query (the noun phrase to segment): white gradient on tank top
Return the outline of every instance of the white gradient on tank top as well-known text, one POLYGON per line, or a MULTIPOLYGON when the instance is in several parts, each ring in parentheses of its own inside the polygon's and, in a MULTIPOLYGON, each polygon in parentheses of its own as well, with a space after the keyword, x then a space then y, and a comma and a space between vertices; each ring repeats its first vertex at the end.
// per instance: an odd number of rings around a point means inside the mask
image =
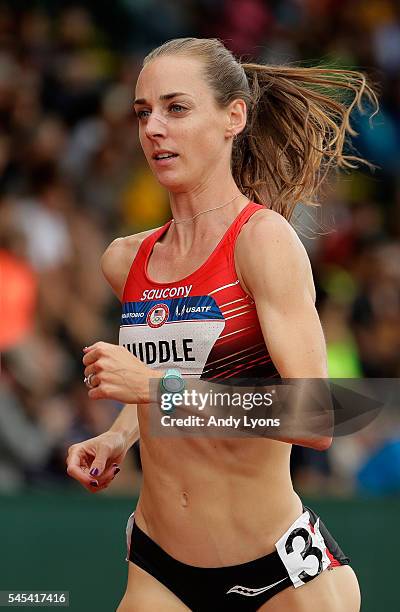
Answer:
POLYGON ((243 311, 237 314, 232 315, 228 317, 225 317, 225 320, 229 320, 252 312, 252 311, 251 307, 250 309, 243 311))
POLYGON ((248 329, 253 329, 253 326, 250 325, 250 326, 245 327, 226 334, 220 336, 220 339, 223 339, 235 334, 245 331, 250 330, 248 329))
POLYGON ((225 307, 226 306, 231 305, 238 302, 242 301, 246 299, 246 297, 242 297, 235 300, 220 305, 220 309, 225 307))
POLYGON ((208 293, 208 295, 211 295, 220 291, 236 285, 239 283, 239 279, 238 278, 235 282, 221 286, 208 293))
POLYGON ((244 304, 242 305, 229 310, 226 310, 223 312, 224 316, 233 312, 236 312, 245 308, 248 307, 248 304, 244 304))

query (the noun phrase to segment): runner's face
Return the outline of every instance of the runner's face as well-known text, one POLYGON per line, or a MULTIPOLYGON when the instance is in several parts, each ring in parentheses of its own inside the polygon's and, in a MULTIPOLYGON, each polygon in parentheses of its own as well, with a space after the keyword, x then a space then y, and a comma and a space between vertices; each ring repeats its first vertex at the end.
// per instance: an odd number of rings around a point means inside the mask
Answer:
POLYGON ((135 109, 139 122, 139 137, 145 155, 150 167, 160 183, 168 189, 174 192, 188 191, 204 185, 216 169, 224 163, 229 170, 230 159, 229 116, 227 112, 217 106, 213 93, 202 73, 202 63, 197 59, 174 56, 167 56, 154 59, 141 70, 136 87, 135 109), (159 158, 162 153, 174 155, 163 159, 159 158))

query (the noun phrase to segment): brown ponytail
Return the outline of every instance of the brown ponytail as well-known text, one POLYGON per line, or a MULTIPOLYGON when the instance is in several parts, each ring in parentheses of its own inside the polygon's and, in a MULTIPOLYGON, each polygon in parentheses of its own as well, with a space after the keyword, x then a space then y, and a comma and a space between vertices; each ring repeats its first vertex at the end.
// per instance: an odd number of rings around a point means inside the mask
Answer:
POLYGON ((365 95, 374 111, 371 118, 380 110, 377 97, 365 74, 358 71, 317 67, 270 66, 251 63, 240 64, 219 40, 187 38, 169 41, 149 54, 145 59, 144 64, 161 55, 180 55, 196 57, 205 62, 205 76, 215 93, 217 103, 223 108, 236 98, 245 99, 248 111, 248 121, 245 129, 235 141, 232 153, 232 172, 239 189, 254 201, 264 204, 281 214, 289 220, 298 202, 315 206, 319 190, 329 171, 334 168, 357 168, 356 161, 372 168, 376 167, 362 158, 344 153, 345 144, 350 145, 345 137, 358 135, 350 124, 350 115, 355 106, 364 114, 362 100, 365 95))

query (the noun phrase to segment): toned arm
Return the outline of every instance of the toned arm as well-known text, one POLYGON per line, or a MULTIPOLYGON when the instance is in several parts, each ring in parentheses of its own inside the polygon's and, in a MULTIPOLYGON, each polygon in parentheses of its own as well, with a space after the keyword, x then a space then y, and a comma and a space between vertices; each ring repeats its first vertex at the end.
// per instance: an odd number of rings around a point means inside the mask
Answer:
MULTIPOLYGON (((238 273, 247 292, 254 299, 263 336, 272 359, 282 378, 328 378, 325 340, 320 322, 315 306, 315 292, 310 264, 306 251, 294 230, 282 216, 270 209, 255 214, 244 227, 237 240, 235 255, 238 273)), ((290 442, 320 449, 328 448, 332 438, 325 437, 312 442, 308 440, 284 440, 290 442)))
MULTIPOLYGON (((120 301, 122 301, 124 288, 125 284, 131 265, 144 238, 155 230, 153 229, 142 233, 122 238, 118 238, 111 243, 103 254, 101 261, 101 267, 105 278, 120 301)), ((111 427, 109 431, 118 431, 124 434, 127 441, 127 445, 131 446, 140 436, 137 414, 137 404, 126 404, 111 427)))

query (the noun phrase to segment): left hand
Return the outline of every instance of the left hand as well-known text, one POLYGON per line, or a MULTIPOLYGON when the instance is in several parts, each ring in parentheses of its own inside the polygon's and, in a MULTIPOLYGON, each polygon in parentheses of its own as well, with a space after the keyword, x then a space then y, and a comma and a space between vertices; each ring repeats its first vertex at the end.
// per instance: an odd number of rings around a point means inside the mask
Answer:
POLYGON ((156 371, 150 368, 132 354, 124 347, 104 342, 98 342, 84 349, 83 363, 86 367, 84 372, 85 378, 92 374, 91 385, 88 395, 91 399, 113 399, 120 402, 129 404, 150 403, 149 383, 151 378, 161 378, 165 372, 156 371))

